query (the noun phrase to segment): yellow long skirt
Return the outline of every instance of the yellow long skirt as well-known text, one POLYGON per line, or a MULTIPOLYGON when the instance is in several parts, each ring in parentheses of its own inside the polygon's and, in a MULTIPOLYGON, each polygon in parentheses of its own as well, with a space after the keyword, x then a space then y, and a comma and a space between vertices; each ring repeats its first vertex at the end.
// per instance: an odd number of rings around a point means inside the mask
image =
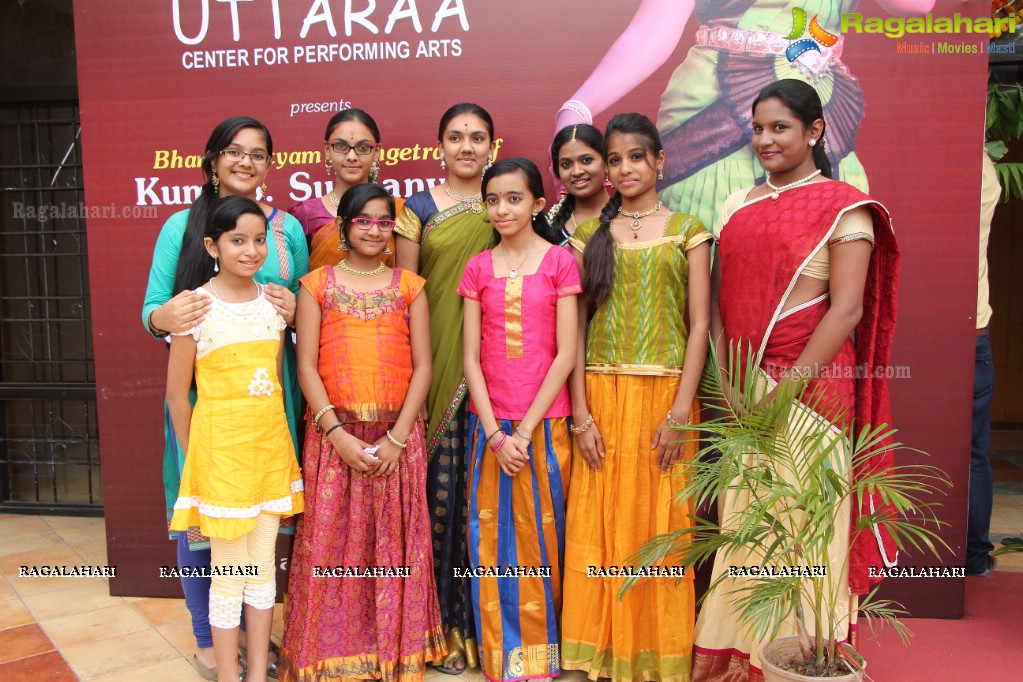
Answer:
MULTIPOLYGON (((690 505, 672 503, 676 494, 685 484, 680 465, 668 474, 662 474, 650 441, 673 403, 680 382, 678 377, 587 374, 585 381, 588 404, 606 448, 602 471, 591 470, 579 453, 574 451, 567 517, 562 650, 564 668, 586 671, 590 680, 608 676, 611 680, 689 682, 694 624, 694 592, 692 574, 687 569, 684 578, 651 577, 643 579, 618 599, 618 593, 626 577, 590 577, 602 568, 611 569, 631 564, 630 558, 651 536, 689 526, 690 505)), ((686 444, 686 457, 695 453, 696 443, 686 444)), ((697 420, 698 405, 694 404, 692 418, 697 420)))

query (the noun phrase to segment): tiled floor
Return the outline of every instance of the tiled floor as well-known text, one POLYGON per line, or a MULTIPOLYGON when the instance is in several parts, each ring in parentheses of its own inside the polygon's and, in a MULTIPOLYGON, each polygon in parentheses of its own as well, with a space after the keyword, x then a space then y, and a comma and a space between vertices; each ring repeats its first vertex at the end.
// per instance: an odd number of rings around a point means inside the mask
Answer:
MULTIPOLYGON (((189 663, 194 647, 189 617, 182 599, 165 599, 110 597, 104 578, 18 578, 20 565, 105 565, 104 520, 46 516, 0 515, 0 678, 3 682, 101 680, 108 682, 197 682, 203 680, 189 663)), ((992 445, 992 461, 995 472, 996 492, 991 531, 995 544, 1007 535, 1023 535, 1023 432, 996 432, 992 445)), ((1000 555, 998 570, 1023 572, 1023 552, 1000 555)), ((275 613, 273 636, 279 642, 282 628, 280 604, 275 613)), ((477 682, 484 678, 475 670, 461 677, 477 682)), ((426 678, 438 682, 442 675, 431 669, 426 678)), ((579 680, 581 674, 562 677, 579 680)))

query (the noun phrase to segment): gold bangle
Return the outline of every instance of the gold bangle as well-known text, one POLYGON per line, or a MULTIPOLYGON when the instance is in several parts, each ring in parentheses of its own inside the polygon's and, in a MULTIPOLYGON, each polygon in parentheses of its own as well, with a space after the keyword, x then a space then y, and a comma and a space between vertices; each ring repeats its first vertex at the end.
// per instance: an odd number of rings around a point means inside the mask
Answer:
POLYGON ((581 425, 569 427, 571 432, 576 435, 581 434, 587 431, 594 422, 594 417, 593 419, 592 413, 581 425))
POLYGON ((312 421, 318 433, 322 431, 319 425, 319 421, 324 414, 329 410, 336 409, 333 404, 328 404, 318 412, 316 414, 312 419, 312 421))
POLYGON ((407 442, 399 442, 391 433, 389 429, 386 433, 386 436, 391 443, 398 447, 402 450, 406 450, 407 446, 407 442))
POLYGON ((666 420, 670 427, 675 428, 681 428, 690 425, 690 420, 687 419, 686 423, 683 424, 674 420, 669 409, 668 414, 667 412, 666 420))

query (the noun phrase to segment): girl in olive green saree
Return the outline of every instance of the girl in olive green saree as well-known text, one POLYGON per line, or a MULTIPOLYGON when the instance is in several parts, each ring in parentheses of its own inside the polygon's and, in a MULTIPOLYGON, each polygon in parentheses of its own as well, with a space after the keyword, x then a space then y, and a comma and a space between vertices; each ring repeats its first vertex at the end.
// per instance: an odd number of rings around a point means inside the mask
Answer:
POLYGON ((493 231, 487 223, 480 192, 482 175, 493 151, 493 124, 490 115, 476 104, 464 103, 453 106, 442 116, 438 135, 447 174, 446 183, 410 196, 396 223, 396 266, 417 272, 426 279, 425 289, 430 309, 434 377, 426 404, 428 415, 427 448, 430 459, 427 476, 427 493, 432 522, 435 577, 449 656, 438 669, 456 675, 467 666, 476 667, 479 661, 467 577, 455 577, 455 572, 466 575, 468 564, 467 537, 467 487, 465 458, 468 433, 467 389, 463 373, 462 299, 456 292, 469 258, 493 246, 493 231))

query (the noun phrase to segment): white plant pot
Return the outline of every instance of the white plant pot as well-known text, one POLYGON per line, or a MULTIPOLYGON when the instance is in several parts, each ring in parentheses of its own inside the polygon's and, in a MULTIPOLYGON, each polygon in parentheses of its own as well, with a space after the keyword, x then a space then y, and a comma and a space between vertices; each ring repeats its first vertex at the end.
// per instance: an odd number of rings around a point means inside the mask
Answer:
POLYGON ((784 669, 777 664, 793 659, 797 660, 801 658, 797 635, 779 638, 765 644, 760 648, 759 655, 765 682, 862 682, 862 674, 857 672, 835 677, 810 677, 784 669))

